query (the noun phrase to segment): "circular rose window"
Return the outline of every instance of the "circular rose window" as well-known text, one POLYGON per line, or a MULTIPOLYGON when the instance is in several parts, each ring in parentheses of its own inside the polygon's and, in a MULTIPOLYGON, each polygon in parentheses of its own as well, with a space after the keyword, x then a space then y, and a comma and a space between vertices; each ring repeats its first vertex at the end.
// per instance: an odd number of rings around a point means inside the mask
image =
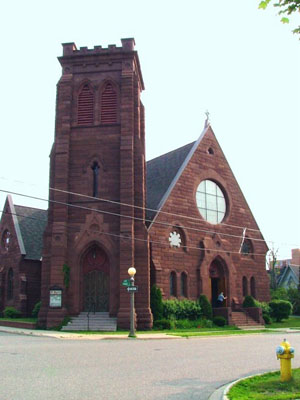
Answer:
POLYGON ((216 183, 210 180, 204 180, 198 186, 196 194, 196 198, 197 206, 202 217, 208 222, 213 224, 217 224, 221 222, 224 218, 226 211, 226 203, 224 195, 222 191, 216 183))

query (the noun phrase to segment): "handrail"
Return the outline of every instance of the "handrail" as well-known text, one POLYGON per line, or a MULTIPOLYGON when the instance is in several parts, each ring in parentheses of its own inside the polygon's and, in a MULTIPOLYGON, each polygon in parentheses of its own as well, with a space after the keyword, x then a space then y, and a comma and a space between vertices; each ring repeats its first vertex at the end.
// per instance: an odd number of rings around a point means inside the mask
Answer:
POLYGON ((90 305, 87 315, 87 328, 88 332, 90 330, 89 327, 89 315, 93 307, 94 315, 95 313, 95 306, 96 306, 95 302, 92 302, 90 305))

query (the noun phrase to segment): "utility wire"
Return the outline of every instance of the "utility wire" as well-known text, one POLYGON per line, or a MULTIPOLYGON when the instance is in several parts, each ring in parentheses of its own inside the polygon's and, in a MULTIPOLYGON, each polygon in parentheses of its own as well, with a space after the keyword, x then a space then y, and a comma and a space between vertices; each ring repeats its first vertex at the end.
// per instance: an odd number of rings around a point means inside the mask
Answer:
MULTIPOLYGON (((152 220, 142 218, 113 212, 87 207, 81 205, 68 203, 55 200, 46 199, 34 196, 32 196, 16 192, 9 191, 0 189, 0 192, 2 192, 20 196, 37 200, 49 202, 70 207, 72 207, 89 211, 93 211, 99 213, 120 217, 151 223, 152 220)), ((224 233, 213 231, 195 228, 178 225, 178 228, 209 234, 216 234, 221 236, 231 237, 239 239, 242 239, 243 236, 224 233)), ((174 228, 174 225, 166 222, 155 221, 152 223, 160 225, 174 228)), ((267 242, 263 239, 259 239, 251 237, 246 238, 254 241, 267 242)))
MULTIPOLYGON (((180 246, 180 248, 184 249, 202 251, 202 252, 209 251, 220 253, 226 253, 237 254, 241 255, 240 252, 236 251, 217 249, 205 248, 190 246, 180 246)), ((148 240, 137 238, 136 237, 132 238, 131 236, 126 236, 118 234, 114 234, 109 232, 105 232, 98 230, 90 230, 90 232, 95 233, 101 233, 101 234, 128 240, 135 241, 144 242, 148 242, 148 240)), ((20 217, 27 218, 44 222, 46 221, 45 219, 34 217, 24 215, 16 213, 7 212, 2 210, 1 213, 9 215, 14 215, 20 217)), ((149 243, 162 245, 165 247, 171 247, 164 241, 158 241, 149 239, 149 243)), ((260 253, 249 253, 249 256, 261 256, 266 257, 266 254, 260 253)), ((75 230, 76 228, 69 227, 68 229, 73 229, 75 230)))
MULTIPOLYGON (((155 209, 133 205, 126 203, 118 202, 118 201, 95 197, 78 193, 55 188, 49 187, 49 190, 60 192, 67 194, 78 196, 94 200, 125 206, 144 210, 167 215, 182 218, 188 219, 196 222, 205 223, 205 221, 199 218, 176 213, 172 213, 156 209, 155 209)), ((246 227, 248 231, 249 230, 259 232, 261 233, 260 229, 256 229, 248 227, 228 224, 224 223, 220 225, 225 226, 244 230, 246 227)), ((25 182, 21 181, 14 180, 12 181, 16 183, 20 183, 33 186, 40 187, 40 185, 33 184, 29 184, 25 182)), ((1 176, 0 179, 9 181, 9 180, 1 176)), ((156 223, 151 220, 150 222, 156 223)))

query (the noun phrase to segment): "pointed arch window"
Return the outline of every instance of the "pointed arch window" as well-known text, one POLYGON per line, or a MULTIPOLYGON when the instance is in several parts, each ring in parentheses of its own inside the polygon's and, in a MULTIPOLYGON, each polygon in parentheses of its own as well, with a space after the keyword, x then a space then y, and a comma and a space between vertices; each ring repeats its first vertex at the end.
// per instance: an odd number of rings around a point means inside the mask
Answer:
POLYGON ((243 295, 244 297, 248 295, 248 281, 246 277, 244 276, 242 280, 243 295))
POLYGON ((109 124, 116 123, 117 121, 117 93, 114 87, 111 83, 107 83, 101 95, 101 123, 104 124, 109 124))
POLYGON ((94 121, 94 96, 93 92, 88 84, 85 84, 80 91, 78 97, 78 104, 77 121, 78 125, 92 125, 94 121))
POLYGON ((95 161, 91 167, 93 175, 93 197, 97 197, 98 195, 99 174, 99 170, 100 170, 99 164, 95 161))
POLYGON ((2 236, 2 241, 1 239, 2 244, 1 242, 3 248, 7 251, 8 251, 10 245, 11 235, 9 231, 7 230, 5 230, 2 236))
POLYGON ((176 274, 173 270, 170 274, 170 296, 177 297, 177 285, 176 274))
POLYGON ((253 254, 253 246, 251 240, 246 238, 243 243, 241 250, 243 256, 247 256, 253 254))
POLYGON ((13 291, 14 287, 13 283, 14 275, 13 270, 11 267, 8 272, 7 283, 7 300, 11 300, 13 297, 13 291))
POLYGON ((250 293, 253 298, 256 298, 256 285, 255 278, 252 276, 250 280, 250 293))
POLYGON ((181 278, 180 293, 182 297, 187 297, 187 274, 184 272, 181 273, 181 278))

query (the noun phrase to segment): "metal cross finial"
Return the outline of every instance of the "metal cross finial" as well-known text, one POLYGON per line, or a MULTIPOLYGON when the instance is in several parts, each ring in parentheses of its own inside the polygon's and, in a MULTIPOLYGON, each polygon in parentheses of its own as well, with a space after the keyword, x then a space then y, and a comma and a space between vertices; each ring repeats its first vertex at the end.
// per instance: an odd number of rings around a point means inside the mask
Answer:
POLYGON ((206 117, 205 126, 206 127, 209 125, 210 121, 210 114, 208 110, 207 109, 205 113, 206 117))

